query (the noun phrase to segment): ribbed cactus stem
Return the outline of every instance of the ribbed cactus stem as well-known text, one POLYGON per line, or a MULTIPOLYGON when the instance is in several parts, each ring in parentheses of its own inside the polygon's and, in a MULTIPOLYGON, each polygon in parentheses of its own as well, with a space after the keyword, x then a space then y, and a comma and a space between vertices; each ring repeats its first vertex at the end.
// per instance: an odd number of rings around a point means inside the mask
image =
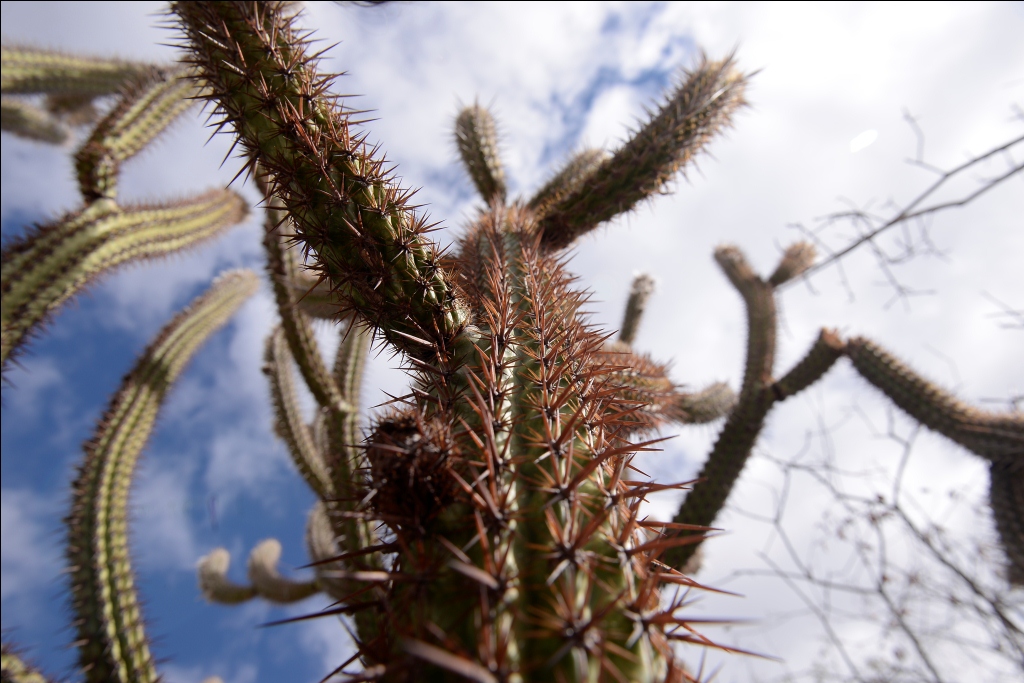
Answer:
POLYGON ((23 237, 5 245, 2 256, 2 361, 5 368, 8 360, 62 304, 92 282, 113 269, 128 262, 160 257, 194 246, 242 220, 247 214, 246 202, 236 193, 217 189, 192 199, 167 204, 121 208, 108 199, 95 202, 52 223, 32 229, 23 237))
POLYGON ((596 168, 578 188, 547 208, 539 220, 545 248, 560 249, 570 246, 577 238, 656 193, 693 159, 719 131, 728 126, 735 111, 744 104, 746 77, 737 71, 731 57, 720 61, 701 60, 694 69, 683 74, 682 82, 646 124, 612 157, 596 168))
POLYGON ((70 132, 69 128, 48 112, 26 101, 4 96, 0 102, 0 129, 6 131, 23 138, 53 144, 62 144, 69 138, 70 132))
POLYGON ((275 431, 284 441, 299 472, 316 495, 322 500, 334 498, 334 487, 322 454, 314 441, 312 433, 303 419, 295 390, 291 365, 292 357, 282 328, 278 325, 266 339, 264 357, 264 372, 268 377, 271 389, 271 397, 275 415, 275 431))
POLYGON ((1017 413, 995 414, 973 408, 943 389, 925 379, 895 357, 873 342, 859 336, 847 341, 846 352, 859 374, 884 393, 898 407, 926 427, 943 435, 991 462, 1019 467, 1024 457, 1024 415, 1017 413))
POLYGON ((69 94, 99 96, 116 93, 128 80, 149 77, 156 68, 151 65, 114 59, 73 56, 54 51, 11 45, 0 46, 0 89, 5 94, 69 94))
POLYGON ((993 463, 990 468, 990 478, 989 501, 996 527, 1007 561, 1007 578, 1010 583, 1019 586, 1024 586, 1024 466, 1019 456, 1016 465, 993 463))
POLYGON ((99 683, 135 683, 158 680, 140 612, 128 550, 128 495, 137 459, 147 441, 163 399, 182 369, 201 344, 220 327, 257 288, 258 278, 250 271, 237 271, 219 277, 213 286, 165 326, 127 375, 100 422, 94 437, 85 446, 85 457, 74 483, 71 511, 67 519, 68 534, 67 555, 79 648, 79 665, 87 681, 99 683))
POLYGON ((87 203, 100 198, 115 198, 117 178, 121 165, 140 151, 184 112, 194 105, 196 96, 200 90, 184 68, 172 71, 155 73, 153 78, 130 84, 114 109, 101 120, 76 155, 76 168, 80 189, 87 203))
MULTIPOLYGON (((743 298, 747 313, 748 335, 744 378, 741 391, 699 475, 699 480, 687 494, 673 522, 710 528, 724 506, 746 463, 773 404, 808 387, 822 377, 842 354, 842 343, 834 333, 824 330, 803 359, 777 383, 772 380, 775 355, 777 314, 772 283, 758 276, 737 247, 725 246, 716 250, 715 257, 720 267, 743 298)), ((700 547, 698 543, 670 548, 663 560, 674 567, 684 567, 700 547)), ((801 246, 788 249, 774 273, 797 273, 807 251, 801 246)))
POLYGON ((565 165, 550 178, 534 195, 528 202, 529 208, 533 209, 538 217, 545 216, 549 208, 581 188, 594 171, 598 168, 610 157, 609 153, 601 149, 585 149, 572 155, 565 165))
POLYGON ((343 308, 354 310, 395 347, 422 361, 444 364, 449 369, 472 354, 472 335, 467 335, 468 312, 448 273, 442 269, 440 250, 426 237, 429 227, 406 205, 408 192, 396 186, 382 158, 376 158, 361 136, 351 129, 350 114, 323 93, 332 80, 316 72, 316 59, 306 53, 307 45, 281 3, 176 3, 172 6, 187 37, 191 61, 210 88, 210 97, 223 117, 223 125, 235 129, 242 152, 269 174, 274 195, 281 199, 293 221, 298 238, 317 257, 316 268, 330 280, 343 308))
POLYGON ((505 176, 498 147, 497 130, 493 115, 485 107, 475 104, 463 109, 456 118, 455 133, 455 142, 465 167, 475 186, 486 203, 504 203, 506 195, 505 176))
POLYGON ((641 274, 634 277, 620 329, 619 341, 628 345, 633 344, 649 298, 655 287, 655 280, 647 274, 641 274))
POLYGON ((5 643, 0 652, 0 679, 5 683, 50 683, 49 679, 34 667, 24 661, 12 647, 5 643))

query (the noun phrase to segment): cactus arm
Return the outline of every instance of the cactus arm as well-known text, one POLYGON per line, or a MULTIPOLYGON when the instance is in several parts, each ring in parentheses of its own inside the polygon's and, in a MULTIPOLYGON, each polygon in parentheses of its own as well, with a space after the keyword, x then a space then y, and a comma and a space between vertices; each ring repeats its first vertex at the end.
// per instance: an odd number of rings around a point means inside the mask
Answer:
POLYGON ((649 297, 654 291, 655 283, 653 278, 645 274, 640 274, 634 278, 623 316, 623 320, 620 329, 619 342, 632 346, 649 297))
MULTIPOLYGON (((823 376, 842 354, 842 343, 833 332, 822 330, 818 339, 802 360, 777 383, 773 379, 777 318, 773 283, 796 277, 813 263, 813 251, 809 244, 799 243, 788 248, 773 275, 766 281, 756 274, 740 251, 734 247, 721 247, 715 251, 716 261, 744 300, 747 312, 748 334, 744 380, 738 400, 729 415, 699 475, 699 480, 687 494, 674 518, 675 523, 710 527, 725 504, 743 469, 773 404, 808 387, 823 376)), ((700 547, 700 541, 668 549, 663 559, 670 566, 683 568, 700 547)))
POLYGON ((9 359, 62 304, 96 279, 126 262, 161 257, 193 246, 242 220, 248 212, 244 200, 233 191, 216 190, 192 199, 168 204, 119 208, 110 201, 96 202, 55 222, 32 230, 24 238, 5 245, 2 257, 2 361, 5 369, 9 359))
POLYGON ((70 134, 68 127, 45 110, 25 101, 5 96, 0 101, 0 129, 11 133, 22 138, 58 145, 64 143, 68 138, 70 134))
POLYGON ((455 128, 455 142, 465 167, 475 186, 486 203, 504 203, 506 196, 505 174, 501 162, 498 146, 496 127, 493 115, 485 107, 475 104, 463 109, 457 117, 455 128))
POLYGON ((101 421, 93 438, 85 445, 85 457, 73 486, 72 508, 67 520, 68 533, 67 554, 79 646, 79 664, 88 681, 95 683, 153 681, 158 679, 142 622, 127 545, 128 493, 137 459, 147 440, 164 396, 193 353, 256 289, 259 280, 250 271, 237 271, 219 277, 212 287, 166 325, 124 380, 101 421))
POLYGON ((281 544, 273 538, 260 542, 250 553, 248 564, 248 576, 250 584, 237 584, 226 577, 230 563, 230 555, 226 549, 216 548, 198 562, 197 571, 200 589, 209 601, 226 605, 240 604, 258 596, 278 604, 288 604, 301 601, 321 591, 317 581, 294 581, 281 576, 276 567, 281 555, 281 544))
POLYGON ((1007 561, 1007 578, 1010 583, 1017 586, 1024 586, 1024 467, 1019 463, 1015 466, 992 462, 990 469, 990 480, 989 501, 996 527, 1007 561))
POLYGON ((320 279, 297 268, 288 284, 292 298, 301 311, 309 318, 337 322, 338 303, 330 288, 329 281, 320 279))
POLYGON ((200 92, 183 68, 165 73, 155 72, 152 78, 130 84, 113 110, 100 121, 76 155, 75 162, 79 185, 86 203, 101 198, 115 198, 117 177, 121 164, 139 152, 183 113, 194 105, 194 97, 200 92))
POLYGON ((286 444, 298 471, 317 496, 323 501, 334 497, 334 488, 322 455, 315 443, 308 427, 302 418, 295 390, 291 366, 292 357, 282 329, 278 325, 266 339, 264 358, 264 372, 268 377, 271 388, 271 397, 275 415, 275 431, 286 444))
POLYGON ((670 412, 672 421, 685 424, 706 424, 727 416, 735 407, 737 403, 737 397, 734 391, 724 382, 715 382, 696 392, 681 392, 671 407, 673 411, 678 411, 679 417, 670 412))
POLYGON ((227 572, 230 566, 230 554, 225 548, 216 548, 197 562, 197 577, 200 590, 208 601, 226 605, 240 604, 249 601, 257 596, 256 588, 250 584, 239 584, 232 581, 227 577, 227 572))
POLYGON ((846 353, 860 375, 881 391, 901 409, 924 426, 943 435, 991 462, 1017 467, 1024 461, 1024 416, 1017 414, 994 414, 976 409, 964 403, 948 392, 926 380, 875 343, 861 336, 847 341, 846 353))
POLYGON ((683 82, 643 127, 619 150, 590 174, 586 181, 556 203, 549 206, 539 220, 545 248, 562 249, 571 245, 577 238, 617 215, 630 210, 641 201, 662 190, 665 184, 691 161, 719 131, 728 126, 735 111, 744 104, 743 96, 747 78, 735 70, 734 60, 730 57, 720 61, 701 60, 695 69, 685 74, 683 82))
POLYGON ((610 156, 606 151, 598 149, 584 149, 571 157, 567 163, 540 188, 528 202, 528 207, 534 210, 537 216, 544 216, 549 208, 580 188, 597 168, 601 166, 610 156))
POLYGON ((273 194, 282 200, 294 223, 298 238, 317 258, 316 269, 331 281, 343 309, 353 310, 372 325, 389 344, 417 359, 455 369, 451 362, 472 356, 473 336, 467 328, 468 312, 448 273, 441 266, 441 251, 425 236, 430 227, 407 206, 408 193, 395 185, 382 160, 374 157, 363 136, 352 130, 348 115, 324 93, 331 79, 316 74, 316 56, 310 56, 291 16, 280 3, 190 2, 171 5, 187 38, 190 60, 210 88, 209 98, 223 117, 223 125, 233 127, 244 155, 270 173, 273 194))
POLYGON ((325 363, 308 318, 297 306, 293 284, 298 273, 298 268, 293 254, 285 250, 283 242, 289 238, 279 232, 287 227, 287 219, 278 206, 278 201, 270 196, 264 238, 264 245, 267 256, 267 269, 271 280, 283 331, 294 359, 307 386, 320 406, 327 408, 336 409, 343 404, 344 400, 325 363))
POLYGON ((146 64, 114 59, 73 56, 58 52, 12 45, 0 46, 0 74, 0 89, 5 94, 58 94, 100 96, 116 93, 129 80, 148 77, 156 67, 146 64))
POLYGON ((10 645, 4 643, 0 652, 0 679, 5 683, 49 683, 49 679, 34 667, 24 661, 10 645))

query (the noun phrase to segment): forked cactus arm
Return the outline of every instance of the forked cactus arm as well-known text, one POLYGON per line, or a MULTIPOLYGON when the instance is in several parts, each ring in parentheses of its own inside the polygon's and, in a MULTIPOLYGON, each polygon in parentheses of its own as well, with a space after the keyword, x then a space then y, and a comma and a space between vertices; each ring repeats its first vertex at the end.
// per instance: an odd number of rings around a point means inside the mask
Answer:
POLYGON ((257 596, 256 588, 250 584, 239 584, 232 581, 227 577, 227 572, 230 566, 230 554, 225 548, 216 548, 197 562, 197 577, 200 590, 206 599, 219 604, 228 605, 240 604, 251 600, 257 596))
POLYGON ((568 247, 579 237, 619 214, 631 210, 641 201, 656 193, 693 159, 718 132, 729 125, 734 112, 745 103, 744 94, 747 77, 737 71, 730 57, 720 61, 710 61, 705 58, 691 71, 684 74, 684 80, 646 124, 619 150, 590 174, 585 182, 557 202, 547 206, 539 219, 545 248, 560 249, 568 247))
POLYGON ((79 649, 79 664, 88 682, 100 683, 136 683, 158 680, 136 596, 127 540, 128 496, 136 462, 145 444, 165 395, 191 356, 214 331, 219 328, 258 287, 258 279, 251 271, 237 271, 219 277, 213 286, 165 326, 127 375, 100 422, 93 438, 85 446, 85 456, 74 483, 71 509, 68 520, 67 556, 79 649))
MULTIPOLYGON (((823 330, 805 357, 777 384, 772 378, 775 357, 776 311, 772 281, 780 283, 801 273, 813 263, 813 252, 809 245, 801 243, 788 248, 770 281, 765 281, 754 272, 741 252, 735 246, 716 249, 715 258, 745 301, 748 321, 748 338, 745 371, 741 393, 699 475, 699 480, 687 494, 673 522, 710 527, 726 502, 750 454, 773 404, 813 384, 830 368, 841 355, 841 343, 833 333, 823 330)), ((682 568, 700 547, 700 542, 668 549, 663 560, 671 566, 682 568)))
POLYGON ((24 661, 9 645, 5 643, 0 654, 0 679, 5 683, 50 683, 50 680, 34 667, 24 661))
POLYGON ((70 131, 66 125, 48 112, 43 109, 23 100, 5 96, 0 101, 0 129, 7 131, 17 136, 24 138, 52 144, 62 144, 69 138, 70 131))
POLYGON ((234 129, 244 155, 269 173, 274 195, 281 199, 294 223, 298 238, 317 256, 316 268, 330 280, 343 309, 353 310, 376 329, 389 344, 421 361, 439 364, 451 370, 473 354, 473 336, 468 329, 469 313, 449 275, 441 266, 441 250, 426 237, 430 227, 407 206, 408 192, 396 186, 384 162, 351 127, 350 114, 324 93, 333 79, 317 74, 317 57, 306 53, 307 45, 283 3, 213 2, 184 2, 171 5, 187 38, 188 59, 209 86, 209 97, 222 117, 222 125, 234 129))
POLYGON ((455 142, 467 172, 486 203, 504 203, 506 196, 505 176, 499 153, 496 127, 493 115, 485 107, 475 104, 463 109, 457 117, 455 128, 455 142))
POLYGON ((246 202, 237 194, 226 190, 215 190, 191 199, 167 204, 121 208, 108 200, 101 200, 49 224, 32 229, 22 238, 4 245, 2 257, 2 349, 0 357, 5 369, 9 359, 56 309, 82 289, 107 272, 127 262, 161 257, 193 246, 242 220, 247 214, 246 202))
POLYGON ((152 78, 130 84, 114 109, 101 120, 76 155, 76 171, 81 192, 87 203, 103 197, 112 199, 116 197, 116 183, 121 164, 139 152, 183 113, 195 105, 195 98, 201 91, 194 81, 188 77, 186 68, 154 73, 152 78))
POLYGON ((52 51, 6 44, 0 50, 0 89, 5 94, 58 94, 100 96, 116 93, 130 79, 149 77, 157 68, 151 65, 114 59, 74 56, 52 51))
POLYGON ((268 376, 275 415, 275 431, 286 444, 298 471, 319 499, 328 500, 334 497, 334 487, 322 454, 315 443, 308 427, 302 417, 295 390, 291 365, 292 357, 282 328, 278 325, 266 339, 264 357, 264 373, 268 376))
POLYGON ((230 554, 224 548, 216 548, 198 562, 197 572, 200 588, 206 598, 212 602, 227 605, 237 604, 248 601, 258 596, 278 604, 288 604, 301 601, 321 591, 317 581, 294 581, 281 576, 276 567, 282 553, 280 543, 275 539, 266 539, 257 545, 250 553, 248 564, 248 576, 250 584, 237 584, 226 577, 230 563, 230 554))

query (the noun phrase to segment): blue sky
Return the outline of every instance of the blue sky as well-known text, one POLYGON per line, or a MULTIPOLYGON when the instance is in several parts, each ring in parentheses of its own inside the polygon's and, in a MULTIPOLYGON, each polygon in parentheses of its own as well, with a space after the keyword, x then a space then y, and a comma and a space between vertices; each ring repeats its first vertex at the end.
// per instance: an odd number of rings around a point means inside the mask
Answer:
MULTIPOLYGON (((459 101, 488 103, 498 119, 512 193, 530 194, 570 151, 585 144, 613 148, 699 47, 716 57, 737 48, 741 67, 760 70, 749 95, 753 104, 671 196, 660 197, 582 241, 571 266, 593 294, 594 319, 610 327, 617 324, 632 275, 643 269, 660 281, 636 344, 673 363, 674 379, 694 385, 740 379, 744 326, 740 301, 710 260, 713 247, 727 241, 742 246, 756 267, 768 272, 800 224, 842 208, 841 197, 882 209, 886 201, 905 202, 931 180, 927 173, 904 164, 916 141, 902 118, 905 108, 921 118, 930 162, 946 167, 1022 133, 1012 108, 1024 101, 1024 12, 1020 4, 918 5, 462 4, 400 4, 373 9, 311 3, 305 21, 333 48, 326 68, 350 73, 337 86, 379 119, 368 127, 435 218, 450 228, 438 238, 450 242, 475 209, 471 185, 457 166, 450 130, 459 101), (853 153, 849 142, 872 129, 878 141, 853 153)), ((260 370, 263 339, 276 317, 266 287, 195 358, 165 405, 133 490, 133 552, 150 633, 168 681, 185 683, 216 673, 228 683, 320 679, 349 649, 343 628, 329 620, 298 626, 257 629, 265 621, 318 608, 313 600, 286 611, 254 602, 234 609, 205 604, 195 588, 194 562, 216 545, 230 549, 239 579, 249 550, 264 537, 282 540, 284 569, 305 565, 302 531, 312 500, 271 431, 267 388, 260 370)), ((70 677, 73 661, 63 591, 60 524, 80 447, 133 358, 174 311, 203 289, 216 273, 235 266, 262 267, 257 218, 206 246, 164 262, 128 267, 68 305, 33 345, 2 395, 2 629, 53 675, 70 677)), ((988 294, 1020 310, 1024 297, 1018 262, 1024 247, 1020 174, 975 205, 936 218, 928 232, 945 257, 913 259, 899 270, 900 280, 930 294, 887 307, 892 294, 866 251, 846 264, 850 295, 834 269, 785 291, 778 368, 796 361, 823 325, 870 336, 973 403, 1024 394, 1019 331, 1002 329, 988 294)), ((786 664, 728 658, 718 680, 771 680, 820 662, 843 669, 823 645, 820 623, 798 615, 801 602, 780 580, 757 573, 788 557, 771 528, 748 518, 776 510, 781 480, 771 458, 831 459, 838 467, 871 469, 871 478, 846 482, 852 491, 887 486, 902 448, 886 434, 892 411, 843 365, 812 391, 777 409, 723 524, 730 532, 710 546, 701 579, 745 595, 703 599, 701 613, 755 619, 755 626, 710 635, 785 658, 786 664)), ((4 40, 158 61, 175 59, 168 30, 155 28, 160 4, 2 3, 4 40)), ((209 143, 196 113, 184 119, 122 172, 122 195, 134 202, 174 197, 227 183, 238 169, 234 161, 219 166, 230 142, 219 136, 209 143)), ((969 512, 987 486, 985 468, 955 446, 922 434, 905 473, 923 519, 941 520, 958 543, 992 537, 986 518, 969 512)), ((1 222, 4 238, 77 206, 68 151, 21 141, 3 134, 1 222)), ((832 514, 828 496, 805 481, 787 503, 786 530, 802 554, 828 566, 846 557, 838 541, 826 552, 819 525, 832 514)), ((696 473, 716 430, 688 430, 644 461, 643 469, 659 479, 679 481, 696 473)), ((369 407, 404 386, 384 354, 371 363, 362 400, 369 407)), ((864 620, 836 625, 863 662, 879 637, 864 620)), ((676 500, 656 499, 650 514, 671 516, 676 500)), ((1007 168, 999 157, 964 184, 1007 168)), ((950 649, 949 671, 974 665, 950 649)), ((896 415, 893 430, 906 436, 913 426, 896 415)), ((826 236, 837 246, 848 237, 841 229, 826 236)), ((327 327, 321 331, 326 351, 334 340, 327 327)))

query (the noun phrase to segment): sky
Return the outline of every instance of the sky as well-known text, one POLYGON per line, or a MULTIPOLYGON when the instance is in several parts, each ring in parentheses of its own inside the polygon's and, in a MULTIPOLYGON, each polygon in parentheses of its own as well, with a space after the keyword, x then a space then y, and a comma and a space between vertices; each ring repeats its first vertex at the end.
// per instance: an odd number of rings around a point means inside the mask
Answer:
MULTIPOLYGON (((673 188, 580 241, 570 266, 590 292, 593 321, 615 329, 634 274, 647 271, 659 282, 634 346, 672 363, 673 380, 696 388, 716 380, 739 386, 745 338, 743 304, 710 258, 716 245, 736 243, 763 274, 771 271, 783 249, 825 217, 853 206, 887 214, 934 182, 935 172, 908 163, 919 142, 904 113, 914 115, 924 137, 924 161, 946 169, 1022 134, 1024 5, 1017 3, 923 4, 544 3, 490 4, 396 3, 377 8, 310 3, 302 20, 329 46, 324 69, 347 73, 335 87, 375 119, 366 126, 434 219, 446 226, 437 239, 451 244, 478 207, 471 184, 457 163, 451 129, 460 104, 485 103, 497 118, 511 194, 530 196, 572 151, 588 145, 614 150, 702 50, 713 58, 732 53, 752 77, 747 108, 673 188)), ((998 587, 997 556, 965 551, 991 547, 995 534, 983 506, 988 471, 976 457, 932 434, 918 433, 842 361, 815 387, 777 407, 719 525, 726 531, 708 544, 700 580, 738 595, 701 595, 693 614, 749 620, 749 625, 707 630, 709 637, 782 660, 714 655, 719 681, 854 678, 888 665, 921 666, 871 601, 810 592, 776 573, 814 565, 826 574, 870 582, 870 573, 852 571, 863 530, 827 487, 862 496, 891 495, 897 471, 914 521, 942 525, 945 540, 986 586, 998 587), (803 598, 834 610, 831 633, 845 645, 845 660, 803 598)), ((132 550, 150 635, 168 682, 187 683, 215 674, 230 683, 318 679, 346 658, 351 648, 341 624, 327 620, 267 630, 261 623, 318 609, 316 599, 285 609, 254 602, 237 608, 207 605, 196 590, 195 561, 217 545, 231 551, 238 580, 249 550, 264 537, 282 540, 282 568, 304 577, 303 527, 312 499, 271 430, 268 388, 260 371, 263 340, 277 316, 266 285, 196 356, 166 401, 132 489, 132 550)), ((80 448, 133 359, 162 324, 225 268, 263 268, 257 210, 252 219, 204 247, 160 262, 131 266, 105 279, 63 309, 33 345, 2 391, 2 630, 53 676, 73 677, 73 656, 64 589, 61 524, 80 448)), ((899 297, 868 248, 780 294, 779 374, 800 358, 823 326, 869 337, 974 405, 1001 411, 1024 392, 1021 332, 1002 311, 1024 308, 1021 172, 976 201, 881 241, 886 250, 907 242, 933 247, 894 267, 895 278, 913 294, 899 297)), ((173 31, 161 27, 159 3, 2 3, 3 41, 161 62, 177 59, 173 31)), ((121 172, 124 201, 165 200, 227 184, 239 169, 224 135, 210 139, 198 111, 186 116, 121 172)), ((78 206, 68 149, 42 146, 3 134, 0 214, 4 239, 78 206)), ((1012 680, 1002 658, 942 641, 984 639, 975 623, 958 619, 924 638, 948 680, 984 666, 990 680, 1012 680)), ((682 481, 696 475, 718 428, 689 428, 638 462, 657 480, 682 481)), ((372 359, 364 384, 365 407, 403 390, 404 377, 385 353, 372 359)), ((937 199, 955 199, 1021 161, 1024 144, 961 177, 937 199)), ((913 570, 919 560, 903 536, 877 535, 869 554, 884 546, 893 565, 913 570)), ((909 606, 909 619, 938 620, 940 596, 909 606)), ((848 243, 854 228, 842 222, 820 234, 833 249, 848 243)), ((679 502, 671 496, 652 499, 648 514, 667 519, 679 502)), ((1016 615, 1024 613, 1020 591, 1008 598, 1016 615)), ((319 331, 329 354, 332 330, 319 331)), ((255 204, 254 188, 235 184, 255 204)))

